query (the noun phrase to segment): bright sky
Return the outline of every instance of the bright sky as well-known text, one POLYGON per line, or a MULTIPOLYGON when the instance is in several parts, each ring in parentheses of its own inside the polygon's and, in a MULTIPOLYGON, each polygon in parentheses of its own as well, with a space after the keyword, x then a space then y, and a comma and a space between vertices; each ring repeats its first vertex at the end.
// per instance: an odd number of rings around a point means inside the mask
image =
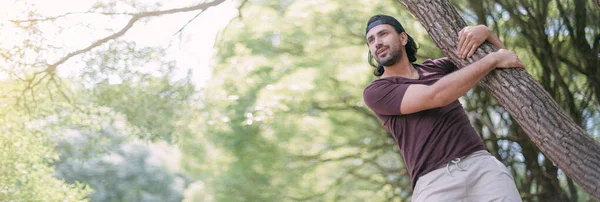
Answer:
MULTIPOLYGON (((218 6, 210 8, 195 19, 180 34, 174 34, 200 11, 195 11, 150 18, 144 21, 138 21, 121 39, 136 41, 137 47, 150 46, 157 46, 168 47, 166 58, 176 61, 183 74, 190 68, 193 72, 193 82, 200 87, 204 86, 204 82, 210 77, 210 61, 214 53, 213 46, 217 35, 237 13, 236 4, 231 1, 226 1, 218 6)), ((89 15, 80 14, 56 22, 42 28, 45 33, 57 33, 59 26, 67 26, 79 23, 88 23, 93 25, 89 28, 76 28, 56 35, 51 42, 54 46, 62 47, 65 52, 71 52, 88 46, 94 41, 107 36, 122 28, 130 20, 128 16, 113 20, 109 20, 105 17, 98 15, 89 15)), ((30 4, 45 16, 55 16, 71 12, 83 12, 91 8, 96 1, 68 0, 29 0, 30 4)), ((10 25, 6 20, 23 19, 25 8, 21 4, 16 4, 11 1, 1 0, 0 5, 0 20, 4 24, 10 25)), ((7 48, 17 44, 16 42, 23 40, 14 27, 6 26, 0 34, 0 48, 7 48)), ((197 4, 199 0, 180 0, 176 1, 156 0, 139 0, 144 4, 152 4, 159 1, 162 5, 161 9, 178 8, 197 4)), ((70 62, 58 67, 59 74, 68 74, 76 69, 83 68, 84 64, 70 62)), ((58 53, 53 56, 44 56, 49 63, 56 62, 65 53, 58 53)), ((139 12, 129 6, 118 4, 117 8, 132 12, 139 12)))

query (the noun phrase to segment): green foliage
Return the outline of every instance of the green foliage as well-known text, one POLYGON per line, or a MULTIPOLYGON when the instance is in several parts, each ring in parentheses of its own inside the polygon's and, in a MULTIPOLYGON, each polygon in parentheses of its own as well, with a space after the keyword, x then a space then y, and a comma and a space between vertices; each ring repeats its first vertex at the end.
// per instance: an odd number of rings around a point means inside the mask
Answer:
POLYGON ((148 76, 143 77, 136 81, 127 80, 117 84, 111 84, 107 81, 97 84, 93 91, 93 101, 99 105, 109 107, 121 113, 125 114, 129 122, 142 130, 136 135, 145 139, 155 139, 159 138, 172 141, 180 135, 186 132, 181 129, 182 125, 180 122, 181 118, 190 114, 185 114, 186 107, 194 91, 194 86, 188 82, 190 77, 177 81, 172 81, 167 73, 164 77, 159 78, 148 76), (132 107, 131 103, 136 103, 132 107))
MULTIPOLYGON (((0 177, 0 186, 3 187, 0 193, 1 200, 29 201, 33 201, 44 198, 50 201, 78 201, 84 199, 86 194, 91 191, 78 183, 72 185, 64 182, 53 177, 53 168, 47 165, 47 161, 56 158, 56 153, 52 150, 52 146, 43 134, 29 130, 21 131, 12 129, 9 127, 2 127, 1 131, 4 135, 0 138, 0 142, 3 146, 0 150, 3 156, 0 162, 0 168, 2 171, 0 177)), ((6 122, 1 125, 8 125, 6 122)))
POLYGON ((90 89, 81 90, 79 103, 91 103, 94 107, 82 111, 88 112, 108 110, 115 114, 96 118, 105 120, 93 128, 72 125, 69 130, 61 131, 70 135, 59 137, 57 149, 61 155, 59 161, 55 162, 57 176, 71 183, 78 182, 85 183, 95 190, 89 197, 93 201, 181 201, 188 182, 183 173, 175 173, 167 169, 153 153, 150 147, 143 143, 135 143, 135 139, 150 140, 165 140, 173 144, 181 135, 189 134, 189 130, 185 126, 187 117, 194 116, 188 113, 189 103, 194 92, 194 86, 189 82, 190 76, 179 79, 175 76, 175 64, 169 61, 164 62, 160 56, 165 53, 159 48, 138 48, 132 43, 116 42, 107 47, 108 51, 98 49, 97 54, 102 56, 87 59, 87 67, 80 81, 90 89), (137 66, 147 68, 133 68, 137 66))
POLYGON ((59 160, 53 163, 55 167, 57 177, 71 183, 82 182, 90 186, 94 191, 89 197, 93 201, 181 201, 183 197, 183 192, 188 183, 177 173, 172 173, 165 168, 156 155, 152 155, 150 149, 145 145, 128 141, 126 136, 117 133, 113 127, 106 127, 99 131, 83 132, 75 130, 66 130, 64 135, 59 138, 57 149, 60 154, 59 160))
POLYGON ((121 41, 116 41, 99 50, 88 53, 91 57, 85 57, 86 68, 81 71, 81 77, 76 79, 91 88, 89 95, 92 102, 100 106, 104 106, 126 115, 127 121, 140 129, 140 133, 132 134, 144 139, 154 140, 163 139, 173 143, 179 135, 187 132, 182 129, 182 118, 190 115, 185 113, 192 96, 195 92, 194 86, 190 83, 191 71, 183 78, 178 78, 176 64, 172 61, 165 61, 161 58, 166 53, 162 48, 140 47, 133 42, 121 41))
MULTIPOLYGON (((36 201, 43 199, 50 201, 77 201, 86 200, 86 195, 93 190, 80 183, 70 184, 54 177, 54 168, 47 163, 58 159, 58 154, 53 148, 55 144, 47 134, 52 129, 46 125, 55 118, 40 114, 28 113, 24 109, 22 104, 15 107, 13 98, 17 96, 14 90, 21 87, 18 82, 1 82, 3 87, 2 91, 4 96, 0 99, 0 103, 4 103, 0 108, 1 117, 0 122, 0 156, 0 200, 5 201, 36 201)), ((37 106, 51 111, 65 106, 43 99, 43 95, 38 97, 37 106)))

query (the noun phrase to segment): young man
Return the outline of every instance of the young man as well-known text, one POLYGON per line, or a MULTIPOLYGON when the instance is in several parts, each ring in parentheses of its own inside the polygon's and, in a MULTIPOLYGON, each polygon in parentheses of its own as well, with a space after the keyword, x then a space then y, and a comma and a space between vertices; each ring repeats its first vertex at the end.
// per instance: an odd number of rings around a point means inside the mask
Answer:
POLYGON ((457 99, 463 95, 488 73, 495 68, 525 67, 516 55, 504 49, 503 45, 490 29, 484 26, 467 27, 459 32, 458 55, 464 58, 470 57, 481 43, 487 40, 501 49, 459 70, 448 58, 425 61, 421 64, 413 64, 416 60, 417 45, 395 18, 384 15, 375 15, 367 22, 366 37, 370 53, 369 62, 376 68, 374 74, 381 77, 370 83, 364 90, 364 100, 368 107, 374 112, 394 138, 399 146, 411 179, 413 191, 412 201, 521 201, 513 179, 506 167, 488 152, 481 138, 472 127, 464 110, 457 99), (373 64, 372 58, 378 63, 373 64))

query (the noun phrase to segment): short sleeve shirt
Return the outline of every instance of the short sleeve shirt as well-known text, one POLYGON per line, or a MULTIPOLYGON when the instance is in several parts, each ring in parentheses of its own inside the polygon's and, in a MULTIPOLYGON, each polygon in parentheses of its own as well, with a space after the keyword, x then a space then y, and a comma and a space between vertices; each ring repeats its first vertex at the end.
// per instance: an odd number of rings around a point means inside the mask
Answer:
POLYGON ((415 84, 432 85, 446 75, 458 69, 447 57, 434 60, 427 60, 420 64, 413 64, 419 74, 419 79, 411 79, 403 77, 389 77, 377 79, 369 84, 364 90, 363 97, 366 104, 376 115, 385 127, 394 137, 400 149, 410 176, 413 190, 419 177, 444 165, 454 158, 465 156, 479 150, 487 150, 478 134, 473 128, 460 102, 456 100, 445 106, 421 111, 409 114, 400 114, 400 107, 408 87, 415 84))

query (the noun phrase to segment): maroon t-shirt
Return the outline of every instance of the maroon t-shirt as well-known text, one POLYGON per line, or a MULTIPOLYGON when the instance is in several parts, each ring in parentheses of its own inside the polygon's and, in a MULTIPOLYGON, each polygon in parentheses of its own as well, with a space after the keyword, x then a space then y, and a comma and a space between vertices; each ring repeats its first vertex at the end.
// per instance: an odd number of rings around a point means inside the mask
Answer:
POLYGON ((409 173, 413 190, 419 177, 443 166, 453 158, 465 156, 479 150, 487 150, 477 132, 473 129, 463 108, 458 99, 443 107, 430 109, 410 114, 400 114, 400 107, 406 91, 410 85, 417 84, 432 85, 444 76, 456 70, 456 66, 447 58, 432 60, 427 60, 420 64, 413 64, 419 74, 419 79, 410 79, 403 77, 388 77, 378 79, 372 82, 365 88, 363 96, 366 104, 377 116, 388 131, 392 133, 399 147, 409 173))

